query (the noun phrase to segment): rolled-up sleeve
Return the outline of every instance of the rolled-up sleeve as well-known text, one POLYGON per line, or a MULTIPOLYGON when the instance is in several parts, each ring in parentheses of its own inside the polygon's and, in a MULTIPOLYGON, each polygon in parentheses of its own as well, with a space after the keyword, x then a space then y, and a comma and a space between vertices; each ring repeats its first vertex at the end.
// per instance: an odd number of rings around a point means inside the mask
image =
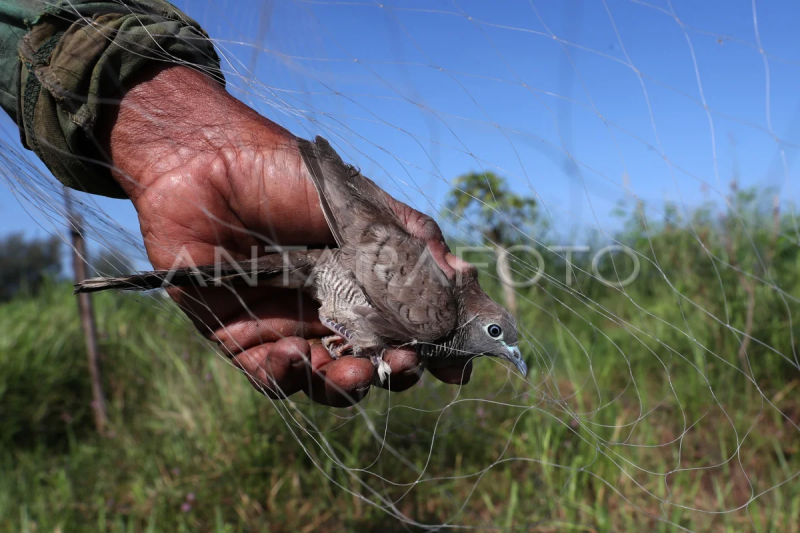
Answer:
POLYGON ((126 197, 111 175, 109 162, 102 152, 95 136, 95 128, 102 113, 117 101, 131 79, 145 64, 156 61, 187 65, 204 71, 223 82, 219 59, 208 36, 196 22, 164 0, 89 1, 69 0, 58 2, 43 0, 0 0, 0 104, 18 124, 23 145, 34 151, 60 181, 71 188, 112 197, 126 197))

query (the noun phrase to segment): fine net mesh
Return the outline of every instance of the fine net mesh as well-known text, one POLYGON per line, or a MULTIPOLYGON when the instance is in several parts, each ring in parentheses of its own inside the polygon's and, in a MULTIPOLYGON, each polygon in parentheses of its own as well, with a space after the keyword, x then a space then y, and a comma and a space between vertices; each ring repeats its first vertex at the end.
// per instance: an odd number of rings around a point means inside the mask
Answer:
MULTIPOLYGON (((230 93, 301 138, 326 137, 340 154, 395 197, 438 220, 451 246, 480 267, 482 284, 496 300, 516 308, 521 348, 531 370, 525 379, 497 359, 477 358, 470 384, 445 386, 426 374, 412 390, 396 394, 375 386, 364 400, 347 410, 324 407, 299 394, 281 402, 259 396, 260 407, 281 422, 282 443, 319 478, 318 490, 340 506, 332 514, 376 509, 396 527, 562 531, 788 531, 797 529, 800 416, 798 404, 798 231, 794 159, 798 148, 796 91, 800 62, 788 4, 757 2, 528 1, 268 2, 178 2, 213 38, 230 93), (498 263, 496 245, 509 250, 498 263)), ((72 192, 92 256, 106 259, 105 274, 122 274, 120 264, 149 267, 135 219, 123 204, 72 192)), ((6 129, 1 172, 10 193, 46 231, 67 237, 63 188, 6 129)), ((166 322, 192 324, 161 291, 125 295, 166 322)), ((212 353, 200 331, 195 337, 201 352, 212 353)), ((218 361, 231 365, 218 349, 218 361)))

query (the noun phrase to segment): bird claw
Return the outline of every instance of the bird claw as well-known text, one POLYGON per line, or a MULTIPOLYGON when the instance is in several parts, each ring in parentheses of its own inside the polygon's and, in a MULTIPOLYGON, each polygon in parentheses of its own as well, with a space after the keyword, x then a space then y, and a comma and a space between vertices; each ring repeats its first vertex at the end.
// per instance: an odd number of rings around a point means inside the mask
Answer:
POLYGON ((343 356, 346 351, 353 348, 346 339, 339 335, 330 335, 321 339, 321 343, 326 349, 331 357, 336 360, 343 356))
POLYGON ((371 362, 377 371, 377 376, 379 384, 383 384, 391 373, 391 367, 387 362, 383 360, 383 355, 386 350, 379 350, 381 351, 376 351, 370 355, 371 362))
POLYGON ((391 366, 382 359, 386 349, 379 350, 375 349, 364 350, 352 345, 344 336, 336 334, 321 338, 321 342, 333 359, 337 360, 344 355, 349 349, 354 357, 366 357, 365 352, 369 353, 369 357, 376 371, 376 376, 379 384, 382 385, 391 373, 391 366))

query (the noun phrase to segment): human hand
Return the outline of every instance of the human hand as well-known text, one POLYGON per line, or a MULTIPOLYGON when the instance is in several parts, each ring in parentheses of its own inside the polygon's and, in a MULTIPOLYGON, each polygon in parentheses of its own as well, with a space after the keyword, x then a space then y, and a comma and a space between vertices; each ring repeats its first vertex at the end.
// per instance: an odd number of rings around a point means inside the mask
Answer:
MULTIPOLYGON (((149 260, 157 270, 219 262, 221 249, 235 261, 265 254, 265 247, 284 245, 334 244, 315 191, 292 135, 228 94, 223 87, 204 75, 186 67, 168 66, 145 71, 108 118, 106 136, 115 176, 136 207, 149 260)), ((259 287, 236 290, 230 287, 168 288, 169 294, 205 336, 215 341, 258 389, 278 399, 302 390, 316 402, 337 406, 348 405, 364 397, 373 381, 374 368, 368 359, 344 357, 334 361, 316 339, 331 333, 318 321, 316 302, 296 290, 259 287)), ((397 392, 415 385, 422 371, 422 363, 412 350, 391 350, 383 357, 393 370, 387 386, 397 392)), ((467 383, 471 374, 472 363, 461 361, 429 368, 431 373, 446 383, 467 383)))

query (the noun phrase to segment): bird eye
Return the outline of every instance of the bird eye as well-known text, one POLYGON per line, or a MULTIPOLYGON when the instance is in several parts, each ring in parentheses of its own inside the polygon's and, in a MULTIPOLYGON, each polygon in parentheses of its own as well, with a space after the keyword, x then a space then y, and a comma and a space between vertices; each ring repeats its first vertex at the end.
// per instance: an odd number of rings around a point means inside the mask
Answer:
POLYGON ((500 326, 496 324, 490 324, 487 328, 486 330, 489 335, 493 338, 500 338, 502 335, 502 330, 500 326))

